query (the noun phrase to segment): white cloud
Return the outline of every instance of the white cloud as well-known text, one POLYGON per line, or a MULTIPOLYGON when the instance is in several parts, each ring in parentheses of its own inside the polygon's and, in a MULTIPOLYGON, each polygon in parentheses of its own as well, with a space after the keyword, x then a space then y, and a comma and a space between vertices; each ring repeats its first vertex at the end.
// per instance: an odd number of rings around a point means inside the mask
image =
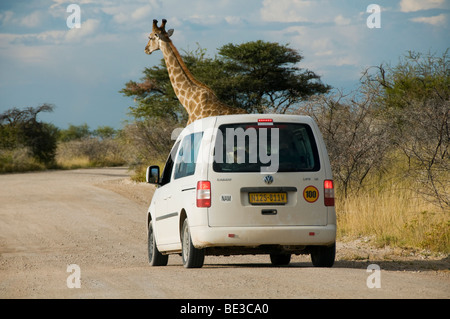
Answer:
POLYGON ((52 54, 54 46, 41 45, 30 48, 30 44, 38 43, 42 44, 60 42, 64 36, 63 31, 50 31, 48 32, 44 32, 37 34, 10 34, 0 33, 0 45, 1 59, 5 61, 19 61, 20 66, 31 65, 41 65, 47 61, 52 54))
POLYGON ((347 65, 356 66, 361 64, 361 57, 357 54, 361 53, 358 47, 363 35, 359 26, 345 25, 347 26, 333 26, 335 27, 325 26, 320 27, 312 26, 292 26, 280 31, 275 32, 271 35, 276 38, 281 38, 285 35, 289 34, 289 41, 293 48, 300 48, 305 57, 304 61, 310 69, 314 70, 326 68, 328 66, 342 66, 347 65))
POLYGON ((300 63, 301 68, 308 69, 319 75, 325 83, 342 88, 343 83, 354 83, 359 79, 363 67, 370 64, 371 55, 370 41, 367 41, 367 31, 364 23, 363 28, 360 24, 351 22, 352 24, 344 25, 328 24, 314 24, 302 26, 290 26, 280 31, 273 31, 268 33, 268 40, 283 43, 289 43, 289 47, 299 51, 304 58, 300 63))
POLYGON ((198 15, 197 14, 189 16, 187 20, 192 23, 207 26, 211 26, 219 24, 223 22, 223 18, 214 14, 206 15, 198 15))
POLYGON ((292 23, 312 23, 316 24, 333 22, 337 25, 350 25, 352 21, 350 17, 361 11, 354 7, 347 5, 344 6, 342 1, 318 0, 311 1, 305 0, 264 0, 262 8, 260 10, 260 18, 264 21, 269 22, 292 23), (346 18, 339 12, 345 12, 346 18))
POLYGON ((122 2, 117 2, 107 3, 100 8, 103 12, 111 16, 116 23, 123 25, 129 24, 130 25, 134 25, 138 22, 147 21, 153 21, 152 13, 156 11, 159 6, 158 2, 154 0, 150 1, 145 1, 145 4, 139 3, 131 3, 127 2, 123 4, 122 2))
POLYGON ((27 27, 36 27, 40 25, 45 17, 45 16, 42 12, 38 11, 36 11, 24 17, 20 20, 20 24, 27 27))
POLYGON ((136 9, 131 15, 131 18, 135 20, 140 20, 146 18, 150 19, 150 15, 153 10, 153 7, 149 5, 147 5, 136 9))
POLYGON ((117 23, 121 24, 125 24, 126 22, 130 20, 128 15, 121 11, 119 11, 113 15, 113 20, 117 23))
POLYGON ((273 22, 307 22, 311 20, 311 12, 313 11, 320 10, 321 5, 319 1, 293 0, 264 0, 262 9, 261 10, 261 16, 264 21, 273 22))
POLYGON ((0 24, 3 25, 4 25, 10 22, 13 18, 14 13, 11 11, 3 11, 5 12, 0 12, 0 24))
MULTIPOLYGON (((301 0, 265 0, 260 11, 261 18, 266 22, 293 23, 308 23, 307 25, 287 26, 284 30, 271 32, 270 38, 280 42, 288 42, 292 48, 298 48, 305 59, 301 62, 302 66, 312 70, 322 76, 329 75, 337 69, 343 68, 356 70, 365 62, 364 49, 360 47, 364 39, 365 23, 365 6, 359 9, 348 6, 343 6, 341 2, 337 2, 326 0, 309 1, 301 0)), ((353 73, 344 76, 350 77, 358 75, 353 73)))
POLYGON ((226 16, 225 19, 227 23, 231 25, 240 24, 244 21, 243 20, 241 17, 235 16, 226 16))
MULTIPOLYGON (((52 30, 38 33, 16 34, 0 33, 0 37, 2 45, 1 48, 3 48, 7 51, 17 46, 29 46, 55 44, 60 44, 64 39, 65 31, 52 30)), ((32 51, 28 47, 26 51, 32 51)))
POLYGON ((401 0, 400 4, 400 8, 402 12, 412 12, 424 10, 443 8, 445 7, 445 0, 401 0))
POLYGON ((171 17, 168 17, 167 19, 169 27, 169 29, 183 26, 183 20, 175 16, 171 17))
POLYGON ((65 35, 65 40, 68 41, 79 41, 82 39, 84 39, 89 36, 95 34, 96 30, 97 31, 100 24, 99 20, 91 19, 90 19, 81 23, 81 27, 79 28, 74 28, 69 30, 65 35))
POLYGON ((81 23, 81 28, 76 28, 64 30, 49 30, 37 33, 13 34, 0 33, 0 38, 2 42, 2 47, 10 49, 16 46, 22 46, 27 47, 26 51, 33 51, 39 46, 58 45, 76 42, 84 41, 97 35, 97 31, 100 24, 98 20, 89 19, 81 23), (30 50, 29 46, 33 46, 33 50, 30 50))
POLYGON ((41 26, 44 21, 48 18, 48 13, 45 11, 38 10, 24 16, 18 15, 12 11, 8 11, 0 12, 0 25, 6 25, 33 28, 41 26))
MULTIPOLYGON (((62 6, 67 7, 70 3, 70 1, 64 0, 53 0, 54 3, 52 4, 50 8, 53 8, 62 6)), ((73 2, 79 5, 88 4, 94 3, 94 0, 78 0, 76 1, 73 2)))
POLYGON ((440 14, 440 15, 428 17, 418 17, 410 19, 411 21, 419 23, 432 24, 430 25, 436 26, 445 25, 446 23, 447 18, 445 14, 440 14))
POLYGON ((351 23, 351 19, 345 18, 341 15, 338 15, 334 20, 335 24, 339 26, 348 25, 351 23))

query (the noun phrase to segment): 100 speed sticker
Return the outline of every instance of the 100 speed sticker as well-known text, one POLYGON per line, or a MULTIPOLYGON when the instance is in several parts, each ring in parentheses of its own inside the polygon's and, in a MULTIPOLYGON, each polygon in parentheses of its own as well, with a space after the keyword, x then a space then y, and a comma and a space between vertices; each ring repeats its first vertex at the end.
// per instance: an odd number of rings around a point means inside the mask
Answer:
POLYGON ((308 202, 311 203, 312 203, 316 202, 319 197, 319 193, 318 189, 314 186, 308 186, 304 189, 303 194, 304 199, 308 202))

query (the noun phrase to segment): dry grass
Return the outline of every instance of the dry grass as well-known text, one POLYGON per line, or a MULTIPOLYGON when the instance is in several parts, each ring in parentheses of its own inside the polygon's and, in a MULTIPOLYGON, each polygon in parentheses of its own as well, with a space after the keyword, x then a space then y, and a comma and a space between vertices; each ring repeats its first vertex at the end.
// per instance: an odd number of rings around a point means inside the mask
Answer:
POLYGON ((12 150, 8 150, 0 149, 0 173, 5 173, 22 172, 31 171, 42 170, 46 169, 45 165, 36 160, 32 155, 31 151, 28 147, 25 147, 12 150))
POLYGON ((127 152, 124 147, 119 141, 110 139, 99 140, 95 139, 85 139, 66 142, 62 142, 58 144, 57 150, 55 158, 55 162, 47 166, 39 161, 33 156, 31 151, 28 147, 24 147, 11 150, 0 149, 0 173, 25 172, 29 171, 44 170, 48 168, 75 169, 80 168, 118 166, 126 164, 126 160, 127 152))
POLYGON ((108 139, 100 141, 96 139, 85 139, 81 140, 78 140, 60 143, 58 145, 56 157, 57 166, 64 169, 71 169, 87 167, 95 167, 118 166, 124 165, 126 163, 125 156, 125 151, 122 146, 118 141, 108 139))
POLYGON ((450 253, 450 215, 448 211, 444 211, 438 206, 426 201, 413 190, 407 188, 404 182, 399 184, 393 184, 374 190, 362 192, 356 195, 350 195, 347 199, 339 198, 339 191, 337 191, 337 198, 336 207, 338 222, 338 238, 346 238, 371 237, 378 246, 387 246, 425 249, 430 251, 450 253))
POLYGON ((63 169, 69 169, 86 168, 91 167, 93 166, 88 156, 84 156, 68 157, 58 156, 57 159, 57 166, 63 169))

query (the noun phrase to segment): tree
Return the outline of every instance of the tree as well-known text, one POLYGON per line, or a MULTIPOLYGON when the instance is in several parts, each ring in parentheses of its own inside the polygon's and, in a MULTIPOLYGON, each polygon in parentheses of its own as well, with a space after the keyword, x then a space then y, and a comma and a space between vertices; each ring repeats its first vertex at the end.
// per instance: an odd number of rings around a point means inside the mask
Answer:
POLYGON ((22 110, 15 108, 6 111, 0 115, 0 148, 7 149, 14 149, 22 147, 29 147, 34 157, 41 162, 47 165, 54 163, 56 148, 56 143, 58 130, 54 125, 42 122, 37 119, 38 114, 42 112, 52 112, 54 107, 49 104, 44 104, 35 108, 29 107, 22 110))
POLYGON ((67 142, 73 140, 77 140, 86 138, 90 137, 92 133, 89 128, 87 124, 86 123, 81 125, 76 126, 76 125, 71 124, 70 123, 68 128, 64 130, 60 130, 59 139, 59 140, 63 142, 67 142))
MULTIPOLYGON (((318 75, 311 71, 302 69, 297 66, 303 58, 297 51, 285 45, 261 41, 244 43, 240 45, 228 44, 219 48, 217 57, 212 58, 206 57, 206 51, 200 48, 193 52, 188 52, 183 55, 184 62, 197 79, 210 87, 216 94, 221 101, 232 106, 245 109, 250 112, 273 112, 284 113, 290 108, 294 107, 311 95, 328 92, 330 87, 321 83, 318 75)), ((129 81, 120 92, 127 96, 134 97, 136 105, 130 108, 130 112, 135 118, 156 117, 169 117, 184 123, 186 117, 186 113, 176 97, 171 85, 163 58, 160 64, 151 68, 146 68, 141 82, 129 81)))
POLYGON ((383 167, 385 156, 389 150, 389 133, 378 119, 374 102, 376 95, 370 91, 353 93, 347 96, 338 91, 332 94, 314 97, 305 103, 304 107, 301 111, 313 117, 317 123, 323 135, 330 158, 333 174, 344 197, 348 196, 351 190, 356 192, 364 186, 364 182, 371 172, 377 171, 383 167))
POLYGON ((417 188, 422 195, 437 202, 444 209, 450 206, 449 180, 450 164, 449 150, 450 138, 449 122, 450 102, 450 62, 448 58, 448 48, 442 56, 412 52, 402 58, 396 66, 378 66, 373 73, 367 72, 366 87, 379 91, 378 102, 379 115, 383 118, 390 133, 391 142, 398 147, 406 157, 409 165, 408 175, 415 180, 417 188))
POLYGON ((117 131, 113 128, 109 126, 99 126, 95 131, 94 129, 93 135, 103 140, 106 139, 111 139, 115 137, 117 133, 117 131))
POLYGON ((380 100, 383 109, 398 109, 407 111, 408 107, 414 102, 422 102, 432 99, 439 99, 446 102, 450 96, 450 62, 448 58, 449 49, 447 49, 441 57, 431 53, 425 54, 412 51, 408 51, 407 55, 403 56, 397 65, 393 66, 389 65, 382 65, 374 68, 375 72, 369 68, 366 73, 368 86, 378 85, 381 87, 380 96, 380 100))
MULTIPOLYGON (((167 118, 181 122, 187 121, 187 114, 179 102, 171 85, 168 73, 166 69, 164 59, 161 59, 160 65, 148 68, 143 71, 144 75, 142 82, 128 81, 125 86, 120 92, 127 96, 133 97, 136 105, 129 107, 130 113, 135 119, 156 118, 167 118)), ((192 69, 192 65, 190 65, 185 61, 188 67, 192 69)))
POLYGON ((219 49, 220 61, 223 66, 224 74, 222 84, 218 83, 216 91, 219 97, 225 102, 238 107, 242 107, 251 112, 269 112, 284 113, 290 108, 312 95, 329 92, 330 87, 321 83, 318 75, 309 70, 303 70, 297 66, 304 58, 297 51, 283 44, 260 41, 248 42, 240 45, 228 44, 219 49))
POLYGON ((178 122, 172 118, 164 118, 150 117, 143 119, 134 121, 126 125, 120 133, 122 139, 126 144, 128 151, 128 164, 134 169, 135 173, 133 179, 141 181, 145 181, 145 173, 146 169, 149 164, 158 164, 163 165, 172 146, 176 137, 177 129, 180 129, 178 122))

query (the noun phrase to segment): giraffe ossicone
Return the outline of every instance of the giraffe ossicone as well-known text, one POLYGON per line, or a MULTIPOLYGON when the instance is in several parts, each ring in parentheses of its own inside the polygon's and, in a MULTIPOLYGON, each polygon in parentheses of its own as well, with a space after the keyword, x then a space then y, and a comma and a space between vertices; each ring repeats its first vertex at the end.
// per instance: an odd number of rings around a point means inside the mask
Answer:
POLYGON ((174 32, 173 28, 167 31, 165 29, 167 20, 163 19, 161 24, 158 28, 158 21, 153 19, 153 26, 152 31, 149 36, 149 40, 144 52, 149 55, 158 49, 162 51, 171 83, 175 93, 181 103, 188 113, 189 118, 187 125, 198 119, 212 116, 234 114, 247 114, 245 110, 229 106, 219 100, 212 90, 195 78, 186 66, 181 56, 176 48, 173 44, 170 38, 174 32))

